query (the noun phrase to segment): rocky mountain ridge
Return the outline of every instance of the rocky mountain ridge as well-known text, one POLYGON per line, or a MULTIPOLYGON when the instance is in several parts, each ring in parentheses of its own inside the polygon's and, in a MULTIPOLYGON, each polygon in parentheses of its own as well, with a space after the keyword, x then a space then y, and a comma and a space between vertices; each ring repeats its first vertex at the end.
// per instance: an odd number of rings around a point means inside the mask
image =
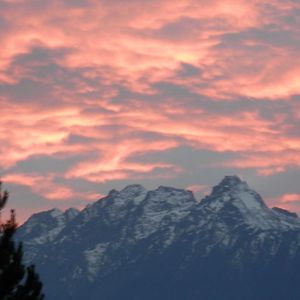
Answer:
POLYGON ((73 209, 63 212, 56 210, 34 214, 19 230, 17 238, 24 241, 27 260, 36 263, 44 281, 48 299, 104 299, 108 300, 123 299, 204 299, 208 300, 241 299, 258 300, 299 299, 300 291, 292 282, 299 280, 300 252, 300 221, 295 214, 277 208, 271 209, 266 206, 259 194, 249 188, 248 184, 236 176, 226 176, 220 183, 212 189, 212 193, 198 202, 190 191, 162 186, 153 191, 148 191, 140 185, 131 185, 120 191, 113 190, 105 197, 80 211, 73 209))

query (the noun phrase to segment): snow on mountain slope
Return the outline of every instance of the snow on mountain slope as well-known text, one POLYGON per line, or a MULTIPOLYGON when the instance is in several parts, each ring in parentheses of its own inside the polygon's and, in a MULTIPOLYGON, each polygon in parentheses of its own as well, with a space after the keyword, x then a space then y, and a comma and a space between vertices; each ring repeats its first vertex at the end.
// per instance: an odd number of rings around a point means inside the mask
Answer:
MULTIPOLYGON (((141 239, 146 238, 155 232, 166 223, 170 225, 175 223, 186 216, 190 211, 191 209, 196 203, 192 193, 187 191, 173 188, 160 186, 159 188, 153 191, 149 191, 141 203, 141 212, 137 219, 137 220, 134 232, 134 237, 137 239, 141 239)), ((169 243, 172 233, 168 231, 169 239, 167 243, 169 243)))
POLYGON ((290 228, 299 227, 299 220, 296 218, 286 218, 277 212, 268 208, 263 201, 260 195, 253 190, 249 188, 248 184, 236 176, 226 176, 218 185, 213 188, 211 195, 204 198, 201 204, 207 209, 211 209, 215 215, 228 211, 235 210, 241 215, 243 221, 253 228, 265 230, 276 229, 286 230, 290 228))
POLYGON ((170 273, 182 278, 186 276, 201 277, 196 266, 203 269, 208 264, 212 270, 220 270, 214 262, 220 260, 220 266, 225 265, 241 272, 248 268, 259 268, 271 264, 279 268, 292 262, 297 262, 300 255, 300 221, 295 214, 279 209, 270 209, 264 203, 261 197, 237 176, 227 176, 213 188, 212 193, 201 201, 197 201, 191 192, 185 190, 162 186, 152 191, 147 191, 142 185, 130 185, 120 191, 112 190, 108 195, 79 212, 71 209, 65 212, 54 210, 33 215, 19 230, 17 238, 24 241, 27 259, 36 263, 49 286, 48 291, 51 299, 79 299, 79 292, 88 289, 97 293, 98 289, 107 290, 108 294, 105 299, 120 299, 121 295, 110 296, 116 292, 109 288, 110 284, 109 277, 129 283, 134 273, 141 281, 141 285, 156 278, 145 279, 158 271, 170 284, 170 273), (64 298, 58 298, 61 292, 64 298), (57 268, 61 271, 57 275, 57 268))
POLYGON ((74 208, 71 208, 63 212, 57 209, 53 209, 49 211, 44 212, 35 214, 29 218, 25 224, 19 230, 18 234, 26 234, 31 244, 41 244, 53 241, 58 234, 59 234, 66 224, 66 223, 70 221, 78 215, 79 211, 74 208))
POLYGON ((54 209, 32 215, 18 230, 16 236, 16 240, 24 240, 27 250, 24 257, 26 261, 30 261, 34 259, 37 253, 37 247, 53 242, 66 225, 69 222, 73 219, 80 213, 76 208, 71 208, 63 212, 58 209, 54 209))

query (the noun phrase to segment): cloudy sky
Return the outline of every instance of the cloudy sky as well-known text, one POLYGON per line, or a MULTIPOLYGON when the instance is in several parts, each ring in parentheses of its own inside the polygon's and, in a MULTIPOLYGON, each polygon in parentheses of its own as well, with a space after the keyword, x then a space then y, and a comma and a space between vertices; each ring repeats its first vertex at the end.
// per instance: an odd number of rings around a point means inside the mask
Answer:
POLYGON ((199 199, 226 175, 238 174, 262 195, 269 205, 277 205, 300 212, 300 4, 298 0, 112 0, 0 0, 0 111, 0 174, 5 186, 11 193, 10 206, 17 208, 18 220, 22 221, 34 212, 52 208, 82 207, 106 194, 112 188, 120 189, 129 184, 140 183, 149 188, 165 185, 192 189, 199 199))

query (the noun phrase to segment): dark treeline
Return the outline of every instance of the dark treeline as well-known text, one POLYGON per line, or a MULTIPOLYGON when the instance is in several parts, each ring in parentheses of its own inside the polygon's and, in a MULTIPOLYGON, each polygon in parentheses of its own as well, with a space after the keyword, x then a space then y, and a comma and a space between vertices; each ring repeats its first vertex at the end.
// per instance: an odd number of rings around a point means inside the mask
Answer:
MULTIPOLYGON (((13 239, 15 233, 17 229, 16 219, 14 210, 12 210, 9 221, 4 222, 0 221, 0 300, 43 300, 44 296, 42 292, 42 284, 37 273, 36 273, 34 265, 26 266, 22 263, 23 255, 22 243, 16 243, 13 239)), ((0 213, 3 209, 8 201, 8 192, 2 190, 2 184, 0 181, 0 213)))

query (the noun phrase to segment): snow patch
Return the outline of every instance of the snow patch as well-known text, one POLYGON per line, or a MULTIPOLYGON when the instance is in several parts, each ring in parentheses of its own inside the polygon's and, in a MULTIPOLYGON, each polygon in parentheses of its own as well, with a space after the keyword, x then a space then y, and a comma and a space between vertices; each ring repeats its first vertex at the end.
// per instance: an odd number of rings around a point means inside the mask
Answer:
POLYGON ((84 251, 84 255, 87 262, 88 278, 91 281, 93 281, 99 270, 101 266, 104 262, 104 258, 105 258, 104 254, 109 244, 110 243, 99 243, 93 249, 89 249, 84 251))

